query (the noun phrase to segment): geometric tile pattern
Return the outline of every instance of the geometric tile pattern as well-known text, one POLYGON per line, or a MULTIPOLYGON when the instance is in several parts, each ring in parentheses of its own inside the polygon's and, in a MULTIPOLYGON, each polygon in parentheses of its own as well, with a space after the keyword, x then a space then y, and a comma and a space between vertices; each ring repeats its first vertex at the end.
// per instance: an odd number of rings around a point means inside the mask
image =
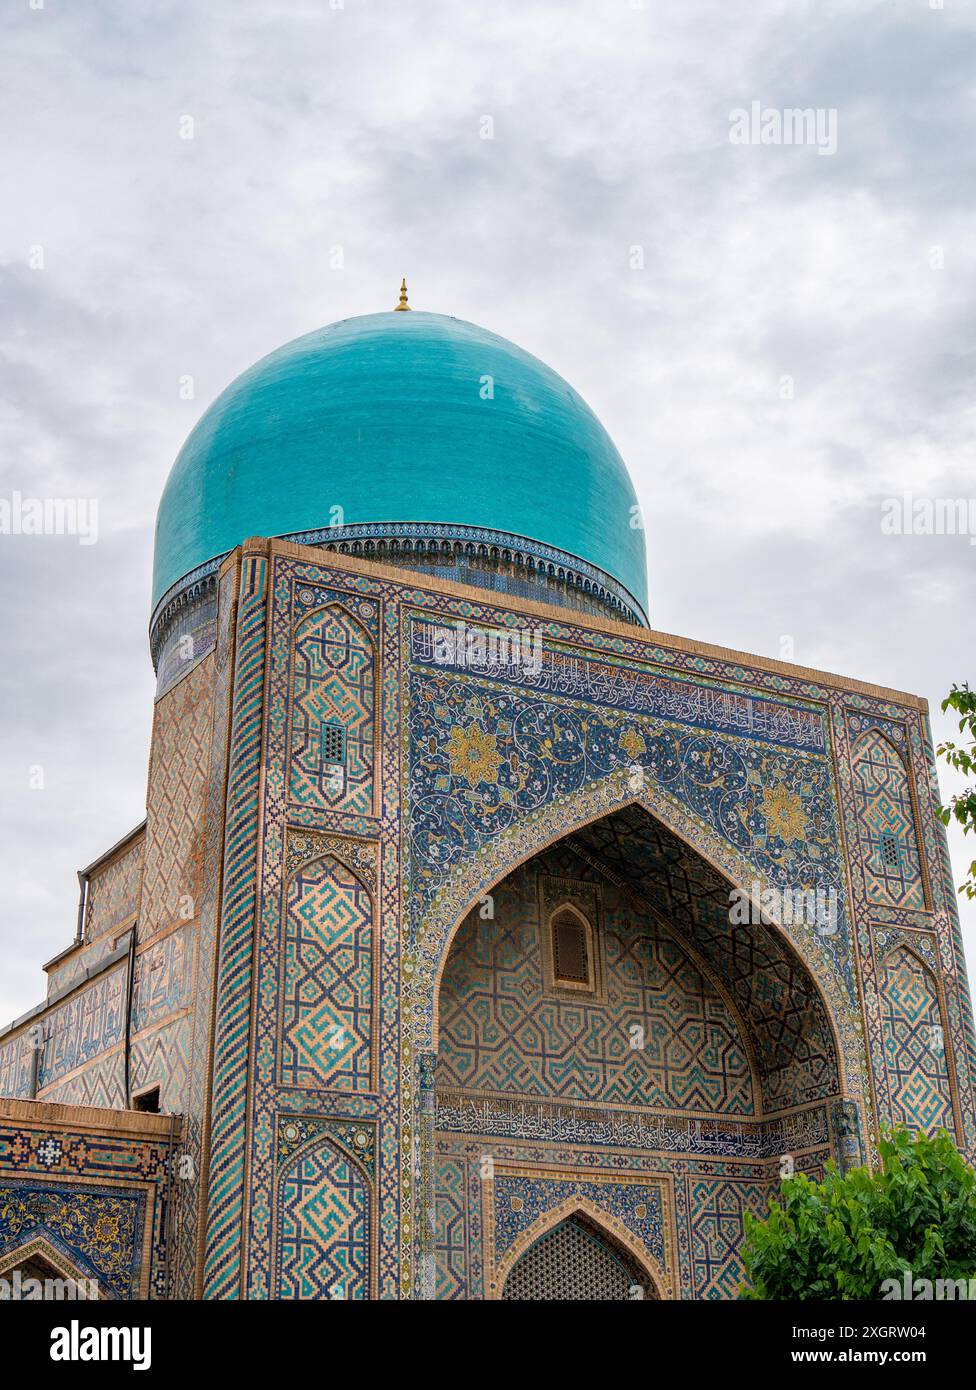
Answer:
POLYGON ((184 1110, 189 1066, 190 1020, 187 1014, 162 1026, 155 1026, 144 1035, 132 1038, 130 1064, 130 1087, 134 1094, 159 1086, 159 1106, 161 1113, 182 1114, 184 1110))
POLYGON ((214 675, 214 658, 212 653, 200 661, 155 707, 150 773, 141 903, 139 911, 139 938, 142 942, 162 929, 195 916, 202 883, 202 865, 205 834, 206 795, 212 735, 214 675))
POLYGON ((56 1082, 47 1090, 43 1092, 42 1099, 53 1103, 92 1106, 121 1109, 126 1107, 124 1068, 121 1048, 109 1054, 104 1054, 86 1063, 80 1070, 64 1079, 56 1082))
POLYGON ((852 754, 859 834, 867 895, 870 902, 907 908, 924 909, 925 902, 915 823, 915 814, 905 762, 901 754, 883 733, 871 728, 858 739, 852 754))
POLYGON ((351 814, 368 814, 372 809, 373 766, 374 650, 368 634, 348 612, 337 605, 309 615, 299 628, 295 642, 291 720, 290 799, 306 806, 324 806, 351 814))
POLYGON ((106 933, 128 925, 139 909, 144 851, 143 838, 141 834, 133 844, 126 848, 105 866, 94 871, 89 878, 86 903, 84 936, 87 943, 106 933))
POLYGON ((484 922, 476 909, 456 935, 441 984, 437 1089, 513 1094, 529 1098, 747 1115, 755 1112, 749 1056, 728 1005, 673 938, 665 937, 645 915, 643 921, 614 885, 604 885, 605 921, 603 932, 607 1000, 558 998, 545 989, 541 964, 538 880, 541 873, 575 869, 576 875, 595 877, 580 861, 565 863, 552 851, 514 872, 493 893, 494 921, 484 922))
POLYGON ((372 905, 368 891, 351 870, 330 855, 304 865, 289 882, 282 949, 280 1083, 288 1086, 357 1091, 371 1090, 373 958, 372 905))
MULTIPOLYGON (((336 605, 353 614, 383 654, 384 669, 382 730, 387 741, 396 736, 395 712, 399 696, 396 675, 397 627, 376 597, 377 583, 345 577, 341 591, 322 587, 320 565, 277 561, 270 571, 264 737, 261 753, 262 819, 258 914, 251 939, 254 1013, 242 1041, 252 1049, 248 1109, 234 1121, 231 1170, 249 1209, 243 1223, 250 1232, 243 1295, 262 1299, 273 1296, 278 1174, 274 1167, 276 1122, 282 1111, 315 1113, 322 1108, 372 1120, 377 1127, 377 1183, 382 1212, 372 1231, 376 1285, 385 1297, 396 1297, 401 1289, 402 1237, 410 1231, 409 1219, 401 1218, 403 1179, 400 1121, 399 1058, 401 978, 399 968, 398 855, 396 841, 397 759, 389 754, 382 760, 383 791, 368 815, 354 815, 327 807, 302 805, 289 800, 291 755, 290 722, 295 629, 310 611, 336 605), (375 844, 382 839, 382 854, 374 853, 377 884, 374 927, 378 954, 377 1006, 373 1011, 373 1049, 383 1059, 377 1068, 379 1093, 281 1088, 279 1078, 281 968, 287 870, 292 850, 305 835, 375 844), (246 1155, 248 1182, 242 1185, 246 1155)), ((242 1277, 237 1251, 226 1263, 227 1287, 242 1277)), ((353 856, 336 849, 335 855, 367 883, 353 856)))
POLYGON ((266 558, 245 554, 241 569, 241 599, 233 686, 219 950, 217 969, 217 1002, 214 1029, 213 1103, 209 1173, 207 1236, 204 1270, 204 1298, 235 1298, 239 1288, 244 1196, 240 1163, 240 1139, 246 1111, 253 938, 256 896, 256 858, 263 702, 266 558))
POLYGON ((466 1168, 463 1160, 445 1156, 437 1164, 435 1207, 436 1297, 438 1301, 453 1301, 464 1300, 466 1296, 468 1254, 467 1227, 466 1168))
POLYGON ((918 957, 905 946, 897 946, 885 959, 882 972, 883 987, 882 1010, 892 1121, 903 1124, 915 1131, 931 1133, 943 1127, 953 1134, 954 1128, 944 1029, 934 978, 918 957))
POLYGON ((835 1042, 823 1002, 806 969, 778 932, 757 921, 741 925, 730 924, 729 883, 666 827, 638 807, 628 807, 590 824, 572 837, 572 847, 591 856, 591 862, 626 884, 664 920, 679 938, 695 948, 712 969, 746 1021, 755 1050, 767 1112, 836 1094, 840 1087, 835 1042))
POLYGON ((744 1266, 738 1251, 742 1242, 745 1210, 760 1218, 766 1214, 770 1188, 765 1183, 744 1183, 701 1178, 692 1183, 690 1207, 695 1214, 693 1229, 693 1262, 695 1297, 699 1299, 733 1299, 744 1276, 744 1266))
POLYGON ((284 1173, 279 1182, 277 1298, 363 1300, 369 1297, 370 1278, 369 1259, 370 1196, 368 1183, 359 1168, 341 1150, 327 1140, 312 1149, 305 1149, 284 1173))

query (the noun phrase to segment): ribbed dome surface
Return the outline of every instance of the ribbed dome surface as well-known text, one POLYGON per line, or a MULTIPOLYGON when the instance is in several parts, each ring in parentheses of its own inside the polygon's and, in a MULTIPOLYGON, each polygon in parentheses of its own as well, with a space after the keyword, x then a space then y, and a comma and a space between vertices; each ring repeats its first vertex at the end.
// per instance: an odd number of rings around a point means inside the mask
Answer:
POLYGON ((340 321, 288 343, 239 376, 207 410, 181 449, 163 493, 157 517, 153 604, 183 576, 252 535, 288 535, 340 523, 413 522, 488 528, 545 544, 588 562, 616 579, 646 611, 646 566, 642 531, 631 523, 636 499, 625 465, 605 430, 584 401, 560 376, 512 343, 470 323, 432 313, 383 313, 340 321))

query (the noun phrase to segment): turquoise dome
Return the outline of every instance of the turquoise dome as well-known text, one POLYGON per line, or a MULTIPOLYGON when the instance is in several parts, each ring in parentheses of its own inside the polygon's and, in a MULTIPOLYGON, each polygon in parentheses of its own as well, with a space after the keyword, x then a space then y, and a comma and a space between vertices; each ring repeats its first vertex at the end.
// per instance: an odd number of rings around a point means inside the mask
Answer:
POLYGON ((646 565, 642 530, 631 523, 638 503, 625 465, 607 433, 584 401, 559 375, 512 343, 475 325, 439 314, 393 311, 343 320, 294 340, 268 355, 232 382, 204 414, 186 441, 164 487, 156 525, 153 595, 154 606, 184 578, 250 536, 297 536, 334 523, 443 523, 520 537, 578 558, 615 580, 646 614, 646 565))

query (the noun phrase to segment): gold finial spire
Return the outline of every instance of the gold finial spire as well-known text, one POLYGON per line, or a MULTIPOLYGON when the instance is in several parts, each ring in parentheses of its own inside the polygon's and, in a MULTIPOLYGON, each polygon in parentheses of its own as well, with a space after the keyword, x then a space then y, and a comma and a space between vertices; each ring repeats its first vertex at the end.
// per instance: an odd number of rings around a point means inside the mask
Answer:
POLYGON ((407 287, 405 277, 404 277, 401 284, 399 296, 399 302, 395 307, 394 311, 409 311, 411 308, 407 300, 407 287))

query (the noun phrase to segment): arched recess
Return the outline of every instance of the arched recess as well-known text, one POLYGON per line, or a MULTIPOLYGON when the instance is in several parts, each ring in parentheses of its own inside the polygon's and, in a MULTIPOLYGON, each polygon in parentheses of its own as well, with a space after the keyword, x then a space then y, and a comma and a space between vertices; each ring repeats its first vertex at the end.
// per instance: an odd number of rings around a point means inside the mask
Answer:
POLYGON ((614 796, 612 786, 600 785, 550 804, 542 814, 511 826, 494 840, 490 856, 483 852, 462 865, 443 888, 406 957, 414 1046, 418 1069, 423 1055, 437 1052, 440 983, 452 943, 467 916, 513 871, 550 846, 630 808, 658 823, 719 876, 749 909, 750 917, 777 936, 811 981, 831 1031, 839 1069, 840 1089, 866 1110, 866 1066, 859 1015, 846 995, 842 979, 816 941, 813 925, 794 920, 780 921, 764 905, 771 885, 736 851, 665 791, 643 796, 630 795, 624 778, 620 795, 614 796))
POLYGON ((632 1107, 759 1118, 763 1112, 762 1084, 748 1023, 734 997, 689 937, 587 854, 580 837, 570 836, 513 871, 492 893, 493 921, 471 914, 456 937, 441 979, 436 1084, 438 1104, 467 1103, 474 1094, 530 1102, 632 1107), (581 989, 561 979, 552 962, 551 925, 562 912, 572 925, 591 924, 587 941, 597 959, 597 989, 581 989))
POLYGON ((546 962, 548 979, 555 988, 592 993, 598 989, 598 977, 593 924, 577 905, 568 901, 561 901, 550 907, 544 921, 544 958, 546 962))
MULTIPOLYGON (((799 1129, 815 1109, 823 1158, 836 1138, 834 1109, 854 1097, 863 1133, 865 1111, 862 1091, 845 1089, 845 1059, 854 1059, 853 1076, 862 1076, 853 1010, 845 999, 821 943, 811 940, 814 928, 799 921, 775 922, 758 909, 766 886, 749 866, 734 863, 721 844, 705 852, 686 826, 681 834, 642 799, 630 797, 559 825, 553 834, 533 825, 532 844, 525 828, 514 842, 511 861, 503 864, 499 842, 493 846, 491 878, 475 884, 465 911, 452 917, 435 973, 438 994, 428 1001, 432 1037, 439 1038, 440 994, 451 946, 467 923, 485 944, 492 928, 478 909, 506 892, 506 881, 554 855, 570 851, 602 878, 647 905, 647 917, 661 922, 691 961, 715 985, 757 1058, 763 1100, 753 1111, 699 1103, 710 1124, 719 1112, 754 1122, 773 1116, 767 1139, 779 1154, 790 1146, 775 1127, 779 1115, 796 1116, 799 1129), (755 906, 755 921, 733 929, 729 919, 731 889, 755 906), (687 905, 700 900, 709 908, 698 917, 687 905)), ((470 1127, 452 1095, 445 1102, 455 1113, 437 1121, 439 1156, 445 1140, 498 1135, 499 1129, 470 1127)), ((440 1116, 440 1089, 432 1059, 418 1072, 422 1109, 440 1116)), ((420 1235, 433 1225, 435 1176, 422 1170, 417 1211, 420 1235)), ((726 1207, 731 1189, 722 1188, 708 1197, 721 1212, 722 1240, 734 1222, 726 1207)), ((761 1171, 751 1191, 743 1189, 742 1202, 750 1202, 774 1173, 761 1171)), ((566 1104, 599 1104, 599 1094, 565 1098, 566 1104)), ((514 1008, 525 995, 520 986, 505 993, 514 1008)), ((730 1237, 720 1256, 735 1260, 735 1241, 730 1237)), ((500 1110, 477 1120, 482 1126, 497 1124, 500 1110)), ((623 1097, 606 1104, 637 1105, 635 1098, 623 1097)), ((562 1104, 564 1098, 549 1092, 546 1103, 562 1104)), ((480 1141, 484 1150, 495 1142, 488 1136, 480 1141)), ((724 1283, 734 1288, 737 1275, 724 1283)), ((538 921, 546 920, 540 903, 538 921)))
POLYGON ((374 800, 375 716, 377 680, 375 647, 369 633, 341 604, 331 604, 307 615, 296 627, 294 638, 289 743, 289 800, 297 804, 356 814, 372 814, 374 800))
POLYGON ((635 1281, 630 1298, 659 1300, 672 1297, 668 1280, 656 1260, 622 1223, 614 1220, 590 1199, 574 1196, 564 1200, 542 1215, 518 1237, 490 1273, 486 1295, 490 1300, 501 1300, 513 1271, 522 1259, 549 1234, 567 1222, 578 1219, 619 1256, 629 1268, 635 1281))
MULTIPOLYGON (((17 1272, 21 1276, 21 1291, 15 1297, 41 1299, 42 1295, 23 1291, 23 1281, 27 1279, 52 1280, 74 1286, 74 1292, 70 1295, 64 1291, 48 1293, 47 1297, 65 1297, 106 1299, 110 1296, 99 1281, 95 1271, 77 1262, 56 1244, 56 1236, 35 1234, 21 1245, 0 1255, 0 1278, 11 1285, 17 1272)), ((132 1297, 139 1296, 134 1290, 132 1297)))
POLYGON ((944 1005, 937 978, 924 958, 903 940, 893 945, 880 961, 881 1015, 889 1095, 889 1113, 893 1122, 904 1124, 911 1130, 932 1133, 943 1127, 955 1136, 957 1118, 953 1104, 952 1065, 944 1005))
POLYGON ((885 733, 872 727, 860 735, 851 750, 854 796, 865 893, 870 903, 916 910, 926 909, 926 889, 918 837, 917 814, 907 759, 885 733))
POLYGON ((336 853, 325 853, 299 862, 288 875, 285 890, 281 954, 279 1079, 282 1085, 296 1088, 371 1091, 375 1076, 375 968, 376 940, 373 893, 361 874, 336 853))
POLYGON ((361 1301, 370 1299, 373 1286, 372 1191, 367 1175, 345 1150, 328 1139, 320 1139, 292 1154, 276 1185, 275 1296, 283 1299, 361 1301))

